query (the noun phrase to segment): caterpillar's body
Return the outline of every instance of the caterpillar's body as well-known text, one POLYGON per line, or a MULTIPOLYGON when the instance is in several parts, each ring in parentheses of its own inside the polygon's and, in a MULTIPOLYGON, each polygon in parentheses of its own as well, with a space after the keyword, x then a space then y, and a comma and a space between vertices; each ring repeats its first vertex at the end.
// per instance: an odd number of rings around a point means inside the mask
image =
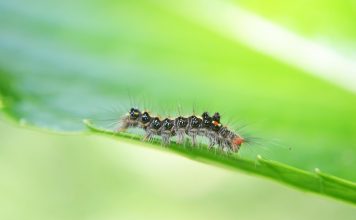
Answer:
POLYGON ((141 128, 146 132, 144 140, 150 140, 156 136, 161 136, 163 145, 168 145, 171 141, 172 137, 177 136, 177 143, 182 144, 188 135, 191 139, 192 145, 196 145, 197 137, 198 136, 206 137, 209 141, 209 146, 210 148, 216 145, 221 149, 230 151, 237 152, 244 140, 240 135, 224 126, 220 122, 220 114, 216 113, 211 117, 206 111, 200 117, 194 115, 187 117, 180 116, 174 119, 166 118, 162 120, 158 117, 152 116, 146 111, 142 112, 138 109, 132 107, 129 112, 121 118, 120 126, 118 129, 119 132, 124 131, 131 127, 141 128))

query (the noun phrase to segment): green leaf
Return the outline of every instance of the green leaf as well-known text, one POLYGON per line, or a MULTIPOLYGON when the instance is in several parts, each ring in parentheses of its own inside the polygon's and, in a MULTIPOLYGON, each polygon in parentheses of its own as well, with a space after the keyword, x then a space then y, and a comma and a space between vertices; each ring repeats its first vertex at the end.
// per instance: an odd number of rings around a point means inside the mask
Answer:
MULTIPOLYGON (((39 0, 25 1, 0 2, 0 89, 2 110, 21 123, 52 130, 70 132, 82 132, 87 130, 81 121, 85 118, 95 118, 97 114, 104 118, 112 117, 111 113, 102 109, 117 107, 125 110, 113 112, 116 119, 134 103, 148 108, 161 115, 174 115, 178 105, 183 106, 186 112, 215 111, 221 111, 223 124, 231 119, 238 124, 258 122, 258 126, 253 124, 245 129, 255 136, 265 138, 261 146, 243 146, 239 158, 218 157, 210 151, 189 150, 173 145, 172 150, 194 159, 260 174, 298 187, 355 203, 356 156, 356 98, 354 94, 317 78, 312 77, 302 70, 288 65, 274 58, 257 52, 242 42, 232 41, 227 37, 211 31, 187 18, 175 13, 155 1, 116 2, 106 1, 63 1, 56 3, 39 0), (254 161, 257 154, 264 158, 254 161), (287 146, 291 152, 277 146, 287 146), (316 167, 324 172, 315 173, 316 167), (280 144, 273 143, 278 137, 280 144), (260 131, 254 131, 257 126, 260 131)), ((91 126, 92 131, 102 131, 95 127, 91 126)), ((146 145, 138 141, 137 145, 146 145)))
MULTIPOLYGON (((178 144, 174 143, 165 148, 166 150, 180 154, 191 159, 210 164, 215 164, 219 166, 226 167, 235 170, 242 170, 249 173, 252 173, 268 177, 294 186, 306 190, 338 198, 349 202, 356 203, 356 184, 352 182, 348 181, 323 173, 318 169, 313 172, 308 172, 271 160, 263 159, 259 154, 256 161, 242 158, 237 156, 237 154, 228 154, 210 151, 207 146, 201 146, 197 148, 189 145, 184 147, 178 144)), ((108 130, 101 129, 95 126, 88 120, 84 120, 84 122, 91 131, 98 133, 116 137, 121 141, 127 140, 129 138, 137 141, 143 138, 139 136, 125 133, 119 133, 108 130)), ((154 141, 153 144, 143 144, 153 148, 162 147, 159 141, 154 141)))

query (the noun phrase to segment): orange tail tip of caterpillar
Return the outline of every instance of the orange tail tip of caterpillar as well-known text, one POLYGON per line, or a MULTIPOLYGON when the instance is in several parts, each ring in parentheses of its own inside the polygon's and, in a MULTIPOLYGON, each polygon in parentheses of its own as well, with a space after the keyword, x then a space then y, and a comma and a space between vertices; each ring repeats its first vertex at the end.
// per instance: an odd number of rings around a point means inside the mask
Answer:
POLYGON ((237 136, 239 137, 235 137, 232 141, 232 149, 234 152, 238 151, 241 146, 245 141, 245 139, 241 137, 237 136))

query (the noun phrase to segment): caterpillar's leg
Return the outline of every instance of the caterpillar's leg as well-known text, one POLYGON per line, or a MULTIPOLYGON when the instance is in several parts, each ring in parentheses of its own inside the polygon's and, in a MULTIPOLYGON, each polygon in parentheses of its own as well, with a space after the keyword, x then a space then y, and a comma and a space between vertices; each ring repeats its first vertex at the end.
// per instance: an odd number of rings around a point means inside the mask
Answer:
POLYGON ((145 142, 147 141, 148 143, 151 139, 152 141, 153 135, 151 132, 147 132, 145 136, 143 137, 142 141, 146 141, 145 142))
POLYGON ((162 145, 165 146, 169 145, 170 141, 170 135, 162 135, 162 145))
POLYGON ((192 134, 191 135, 191 140, 192 146, 196 146, 196 134, 194 133, 192 134))
POLYGON ((165 146, 167 145, 168 137, 166 135, 162 135, 162 145, 165 146))
POLYGON ((209 142, 208 149, 212 149, 215 144, 212 138, 209 138, 209 142))
POLYGON ((177 131, 177 143, 179 144, 183 144, 184 140, 185 132, 183 131, 177 131))

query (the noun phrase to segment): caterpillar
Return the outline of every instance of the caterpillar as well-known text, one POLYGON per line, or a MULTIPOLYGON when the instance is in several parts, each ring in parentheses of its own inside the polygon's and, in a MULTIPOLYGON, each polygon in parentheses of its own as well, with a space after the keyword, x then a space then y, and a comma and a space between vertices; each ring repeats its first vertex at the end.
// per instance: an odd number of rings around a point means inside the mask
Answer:
POLYGON ((144 141, 149 141, 157 136, 161 137, 163 146, 166 146, 170 144, 173 137, 177 138, 176 142, 179 144, 183 144, 187 136, 190 140, 193 146, 197 146, 197 137, 200 136, 206 138, 209 142, 208 147, 211 148, 215 146, 222 150, 230 152, 237 152, 245 141, 245 139, 235 132, 231 130, 220 122, 221 117, 219 113, 217 112, 210 116, 208 112, 204 112, 201 116, 192 115, 187 117, 181 116, 174 118, 167 118, 161 119, 160 117, 152 115, 146 111, 141 111, 137 108, 132 107, 124 116, 122 116, 119 123, 121 125, 117 128, 117 132, 123 132, 130 128, 139 128, 145 131, 144 141))

